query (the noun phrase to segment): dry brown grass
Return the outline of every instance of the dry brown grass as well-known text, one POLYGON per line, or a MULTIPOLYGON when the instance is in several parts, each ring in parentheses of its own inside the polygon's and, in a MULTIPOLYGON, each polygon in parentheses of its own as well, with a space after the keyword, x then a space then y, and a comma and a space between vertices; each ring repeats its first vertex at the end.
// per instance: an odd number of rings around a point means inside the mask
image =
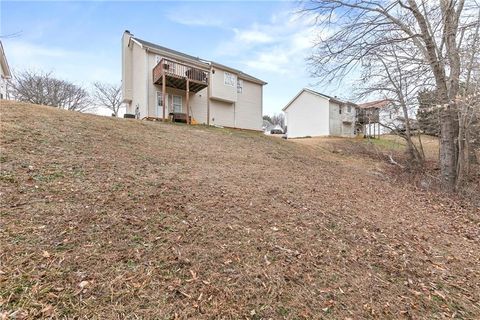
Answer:
POLYGON ((360 319, 364 318, 393 319, 480 318, 480 259, 479 208, 459 199, 397 185, 387 174, 382 163, 360 159, 257 134, 230 130, 107 118, 56 110, 52 108, 1 101, 0 313, 19 318, 70 318, 115 319, 124 318, 181 319, 360 319))

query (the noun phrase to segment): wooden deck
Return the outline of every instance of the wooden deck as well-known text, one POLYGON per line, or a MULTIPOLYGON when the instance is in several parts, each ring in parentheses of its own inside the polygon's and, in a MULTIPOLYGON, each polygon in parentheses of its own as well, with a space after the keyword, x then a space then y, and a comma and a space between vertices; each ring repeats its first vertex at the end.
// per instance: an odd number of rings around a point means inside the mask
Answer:
POLYGON ((167 59, 163 59, 153 68, 153 82, 157 85, 162 85, 165 78, 165 86, 182 90, 188 90, 195 93, 207 87, 208 85, 208 71, 197 68, 184 64, 176 62, 167 59), (188 87, 186 86, 188 81, 188 87))

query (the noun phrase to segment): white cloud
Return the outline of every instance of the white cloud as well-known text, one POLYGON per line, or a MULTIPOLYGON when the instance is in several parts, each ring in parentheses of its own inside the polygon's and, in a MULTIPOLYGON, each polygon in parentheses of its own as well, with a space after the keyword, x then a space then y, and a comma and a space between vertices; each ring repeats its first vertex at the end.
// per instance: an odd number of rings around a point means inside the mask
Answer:
POLYGON ((5 41, 4 45, 9 63, 14 72, 29 69, 47 72, 52 71, 55 76, 64 79, 85 85, 93 81, 119 82, 120 72, 117 61, 112 60, 112 57, 101 51, 95 53, 78 51, 49 46, 42 45, 26 41, 13 39, 5 41))
POLYGON ((194 26, 215 27, 219 27, 223 25, 223 21, 218 19, 211 19, 207 17, 188 17, 173 15, 168 18, 173 22, 189 26, 194 26))
POLYGON ((245 43, 249 44, 256 43, 269 43, 273 41, 273 40, 272 36, 264 32, 257 30, 243 30, 233 29, 236 34, 235 38, 239 41, 245 43))
POLYGON ((221 16, 216 13, 202 9, 197 8, 193 9, 189 5, 184 7, 177 7, 173 10, 169 11, 165 16, 169 20, 176 23, 188 26, 215 27, 222 27, 225 23, 221 16))
POLYGON ((63 49, 58 48, 46 47, 26 42, 20 41, 13 41, 9 43, 8 50, 9 55, 20 60, 27 61, 31 61, 37 58, 47 57, 52 58, 56 58, 68 56, 72 53, 63 49))
POLYGON ((294 72, 299 73, 304 73, 306 69, 305 60, 311 53, 311 48, 313 47, 317 32, 314 26, 315 21, 315 17, 310 14, 301 14, 294 12, 280 12, 272 15, 268 23, 260 24, 255 24, 243 29, 233 29, 234 37, 229 41, 221 43, 217 49, 217 54, 221 56, 229 56, 237 59, 251 71, 264 71, 281 74, 286 74, 294 72))

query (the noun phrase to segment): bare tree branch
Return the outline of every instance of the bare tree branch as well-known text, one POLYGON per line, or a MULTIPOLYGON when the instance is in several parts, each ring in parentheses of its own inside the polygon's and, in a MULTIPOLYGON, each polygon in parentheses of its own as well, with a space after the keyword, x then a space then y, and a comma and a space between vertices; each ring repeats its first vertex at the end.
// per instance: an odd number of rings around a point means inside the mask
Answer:
POLYGON ((94 84, 94 91, 93 95, 98 105, 105 107, 112 111, 114 116, 118 117, 119 110, 122 104, 121 89, 121 85, 115 85, 106 83, 96 82, 94 84))

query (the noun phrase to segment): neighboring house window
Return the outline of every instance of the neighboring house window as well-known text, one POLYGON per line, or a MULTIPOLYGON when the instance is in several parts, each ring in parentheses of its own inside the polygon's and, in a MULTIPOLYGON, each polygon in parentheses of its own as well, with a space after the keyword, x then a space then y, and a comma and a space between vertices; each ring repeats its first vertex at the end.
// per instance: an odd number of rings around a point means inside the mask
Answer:
POLYGON ((339 114, 342 114, 342 108, 343 107, 339 106, 339 114))
POLYGON ((348 106, 347 108, 347 112, 350 113, 351 111, 351 106, 348 106))
POLYGON ((173 108, 174 112, 178 112, 178 113, 182 111, 182 98, 183 97, 174 95, 173 98, 173 108))
POLYGON ((227 85, 234 87, 235 83, 235 76, 232 74, 228 72, 224 72, 224 84, 227 85))
POLYGON ((242 93, 243 91, 243 80, 239 79, 237 81, 237 93, 242 93))

